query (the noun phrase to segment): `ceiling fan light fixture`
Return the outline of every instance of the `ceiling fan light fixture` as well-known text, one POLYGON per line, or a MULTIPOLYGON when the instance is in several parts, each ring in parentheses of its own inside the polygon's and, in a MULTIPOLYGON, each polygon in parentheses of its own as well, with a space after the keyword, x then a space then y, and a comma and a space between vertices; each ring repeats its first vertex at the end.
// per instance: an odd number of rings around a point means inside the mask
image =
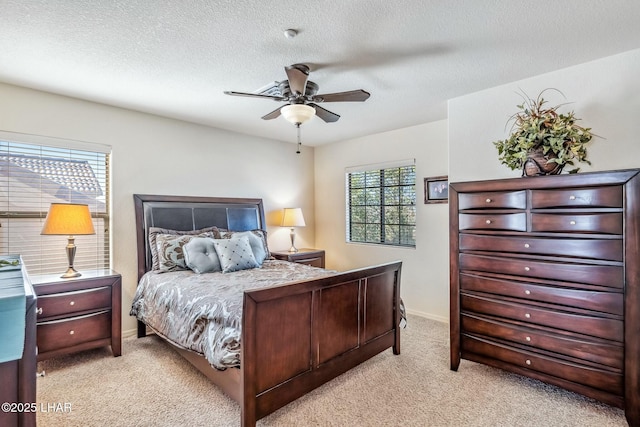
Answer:
POLYGON ((293 124, 302 124, 312 118, 315 114, 315 108, 308 105, 302 104, 291 104, 282 107, 280 111, 282 116, 288 121, 293 124))

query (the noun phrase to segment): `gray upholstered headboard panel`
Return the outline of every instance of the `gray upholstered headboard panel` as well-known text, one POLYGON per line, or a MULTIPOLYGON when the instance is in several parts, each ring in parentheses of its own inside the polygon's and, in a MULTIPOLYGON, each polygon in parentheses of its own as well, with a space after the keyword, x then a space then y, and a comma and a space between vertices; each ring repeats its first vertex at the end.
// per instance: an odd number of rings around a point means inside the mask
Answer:
POLYGON ((177 196, 145 195, 134 194, 138 258, 138 279, 151 268, 151 257, 148 245, 148 231, 150 227, 158 227, 182 231, 195 230, 213 226, 230 230, 241 231, 256 229, 266 229, 262 199, 177 196))

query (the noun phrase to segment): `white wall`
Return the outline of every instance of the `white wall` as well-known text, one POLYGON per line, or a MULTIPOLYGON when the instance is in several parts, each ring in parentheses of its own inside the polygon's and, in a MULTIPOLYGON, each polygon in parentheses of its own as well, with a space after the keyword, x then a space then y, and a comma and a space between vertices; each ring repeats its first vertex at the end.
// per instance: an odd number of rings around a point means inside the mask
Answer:
POLYGON ((448 120, 421 125, 316 148, 316 176, 315 180, 317 225, 316 246, 327 250, 327 267, 342 270, 397 259, 403 260, 402 295, 408 311, 447 322, 449 313, 448 302, 449 283, 448 272, 448 204, 425 205, 420 201, 417 206, 417 246, 415 250, 345 243, 345 197, 344 167, 414 157, 417 162, 418 191, 422 201, 423 177, 448 174, 450 182, 517 177, 521 176, 521 171, 512 171, 498 162, 498 155, 492 141, 509 137, 509 127, 505 124, 522 100, 518 94, 521 90, 534 98, 544 88, 558 88, 567 98, 548 92, 550 104, 572 102, 566 108, 576 112, 583 126, 590 127, 597 136, 588 147, 588 156, 593 165, 579 164, 582 172, 640 167, 640 55, 639 49, 463 96, 448 101, 448 120))
POLYGON ((316 247, 326 250, 327 268, 342 270, 402 259, 401 294, 408 311, 444 321, 448 320, 448 204, 424 204, 423 177, 447 175, 447 121, 440 121, 323 146, 316 147, 315 162, 316 247), (416 249, 373 245, 345 243, 346 228, 345 219, 345 167, 411 158, 416 158, 417 195, 416 240, 416 249))
POLYGON ((551 105, 569 101, 570 105, 563 107, 560 111, 574 110, 582 126, 589 127, 601 138, 593 138, 588 147, 588 157, 593 165, 579 164, 582 172, 640 167, 640 49, 632 51, 489 89, 450 100, 448 104, 449 138, 449 181, 464 181, 499 178, 518 177, 522 171, 513 171, 498 162, 498 153, 491 142, 509 137, 509 125, 505 129, 505 124, 521 102, 518 92, 522 91, 535 98, 544 88, 557 88, 565 94, 566 100, 552 91, 547 92, 551 105))
POLYGON ((135 227, 132 195, 136 193, 203 196, 254 197, 263 198, 268 225, 270 250, 289 249, 289 230, 278 226, 282 207, 302 206, 308 227, 298 229, 297 244, 301 247, 314 245, 314 198, 313 191, 314 149, 303 146, 303 153, 297 156, 294 144, 247 136, 207 127, 8 85, 0 83, 0 130, 93 142, 112 146, 112 265, 123 277, 123 330, 127 331, 135 329, 135 321, 128 313, 137 282, 135 227))

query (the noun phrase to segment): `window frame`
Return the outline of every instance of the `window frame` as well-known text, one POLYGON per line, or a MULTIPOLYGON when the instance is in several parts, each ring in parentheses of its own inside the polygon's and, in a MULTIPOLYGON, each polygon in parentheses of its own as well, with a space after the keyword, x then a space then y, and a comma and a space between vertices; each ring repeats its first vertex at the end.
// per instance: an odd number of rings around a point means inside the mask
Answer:
POLYGON ((345 168, 345 191, 346 209, 345 238, 347 243, 364 244, 411 248, 416 248, 416 216, 417 200, 415 159, 345 168), (359 204, 353 204, 355 197, 365 199, 359 204), (410 183, 406 179, 407 168, 409 169, 410 183), (397 199, 389 203, 388 199, 389 195, 397 199), (395 215, 398 222, 389 222, 395 215), (360 226, 361 230, 355 230, 356 226, 360 226), (367 181, 370 175, 374 179, 367 181), (354 185, 354 180, 361 182, 354 185), (368 195, 374 200, 367 200, 368 195), (376 175, 380 176, 376 183, 376 175), (356 195, 356 190, 362 194, 356 195), (408 197, 406 192, 409 188, 408 197), (389 174, 391 179, 387 180, 389 174))
POLYGON ((78 247, 74 265, 77 269, 87 270, 111 268, 111 252, 110 221, 111 217, 110 198, 111 173, 110 168, 111 147, 102 144, 10 132, 0 131, 0 155, 3 159, 4 172, 0 176, 0 188, 2 192, 0 200, 0 225, 5 228, 0 231, 0 251, 21 255, 30 274, 55 274, 64 272, 68 263, 65 249, 68 236, 43 236, 39 234, 51 203, 75 203, 74 197, 84 198, 89 206, 97 235, 83 236, 74 236, 78 247), (73 188, 72 181, 86 179, 89 171, 93 174, 91 183, 100 189, 73 188), (43 165, 50 160, 58 169, 54 178, 48 175, 43 165), (37 172, 33 166, 21 169, 18 164, 22 159, 43 168, 37 172), (59 185, 60 191, 54 195, 46 190, 59 185), (56 181, 63 173, 72 178, 63 182, 56 181), (27 193, 18 191, 26 186, 32 191, 27 193), (16 180, 20 180, 20 187, 16 190, 16 180), (58 170, 65 165, 71 165, 68 169, 58 170))

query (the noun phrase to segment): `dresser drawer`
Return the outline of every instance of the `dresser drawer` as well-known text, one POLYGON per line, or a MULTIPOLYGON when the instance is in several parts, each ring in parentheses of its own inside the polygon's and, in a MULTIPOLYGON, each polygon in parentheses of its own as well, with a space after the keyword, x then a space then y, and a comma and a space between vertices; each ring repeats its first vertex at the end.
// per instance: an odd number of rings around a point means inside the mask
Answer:
POLYGON ((111 304, 112 292, 111 287, 101 287, 99 288, 94 288, 77 291, 38 296, 37 302, 38 306, 38 319, 81 312, 91 310, 110 308, 111 304))
POLYGON ((621 208, 623 205, 623 190, 621 186, 610 186, 606 187, 586 188, 559 189, 547 190, 532 190, 531 195, 532 208, 553 208, 576 207, 602 207, 621 208))
POLYGON ((578 232, 589 233, 622 234, 623 230, 623 219, 621 213, 581 214, 548 214, 532 213, 531 218, 533 232, 578 232))
POLYGON ((463 334, 461 344, 464 351, 486 356, 520 367, 589 386, 618 395, 623 395, 623 376, 619 373, 573 363, 495 343, 491 341, 463 334))
POLYGON ((522 345, 529 346, 608 366, 621 371, 624 366, 624 349, 622 343, 614 343, 603 340, 595 339, 590 340, 583 337, 573 337, 551 333, 543 330, 518 326, 505 322, 501 322, 463 313, 461 323, 463 332, 491 337, 513 342, 522 345))
POLYGON ((458 193, 458 205, 460 210, 475 209, 526 209, 526 191, 519 191, 495 192, 465 193, 458 193))
POLYGON ((536 306, 505 301, 498 298, 493 299, 466 294, 461 294, 461 309, 465 311, 479 313, 532 324, 570 331, 586 335, 622 342, 624 337, 624 326, 622 321, 611 318, 598 317, 564 311, 541 308, 536 306))
POLYGON ((471 250, 482 251, 509 252, 527 254, 554 255, 608 260, 615 261, 623 261, 623 244, 621 239, 591 239, 547 238, 504 236, 495 236, 461 233, 459 237, 460 251, 467 251, 471 250))
POLYGON ((488 214, 459 214, 459 226, 460 230, 469 230, 473 229, 488 230, 493 230, 526 231, 526 213, 500 214, 488 214))
POLYGON ((58 320, 38 323, 37 328, 37 338, 38 352, 43 353, 72 346, 83 343, 101 339, 109 338, 111 335, 111 311, 102 311, 97 313, 58 320))
POLYGON ((619 289, 624 289, 624 271, 622 266, 585 264, 537 261, 504 257, 479 255, 460 253, 460 269, 480 271, 545 279, 558 280, 583 284, 599 285, 619 289))
POLYGON ((591 310, 623 316, 624 312, 624 297, 622 293, 592 291, 588 290, 581 290, 506 280, 491 277, 487 277, 466 273, 460 273, 460 289, 471 291, 490 293, 504 296, 520 298, 524 301, 538 301, 591 310))

